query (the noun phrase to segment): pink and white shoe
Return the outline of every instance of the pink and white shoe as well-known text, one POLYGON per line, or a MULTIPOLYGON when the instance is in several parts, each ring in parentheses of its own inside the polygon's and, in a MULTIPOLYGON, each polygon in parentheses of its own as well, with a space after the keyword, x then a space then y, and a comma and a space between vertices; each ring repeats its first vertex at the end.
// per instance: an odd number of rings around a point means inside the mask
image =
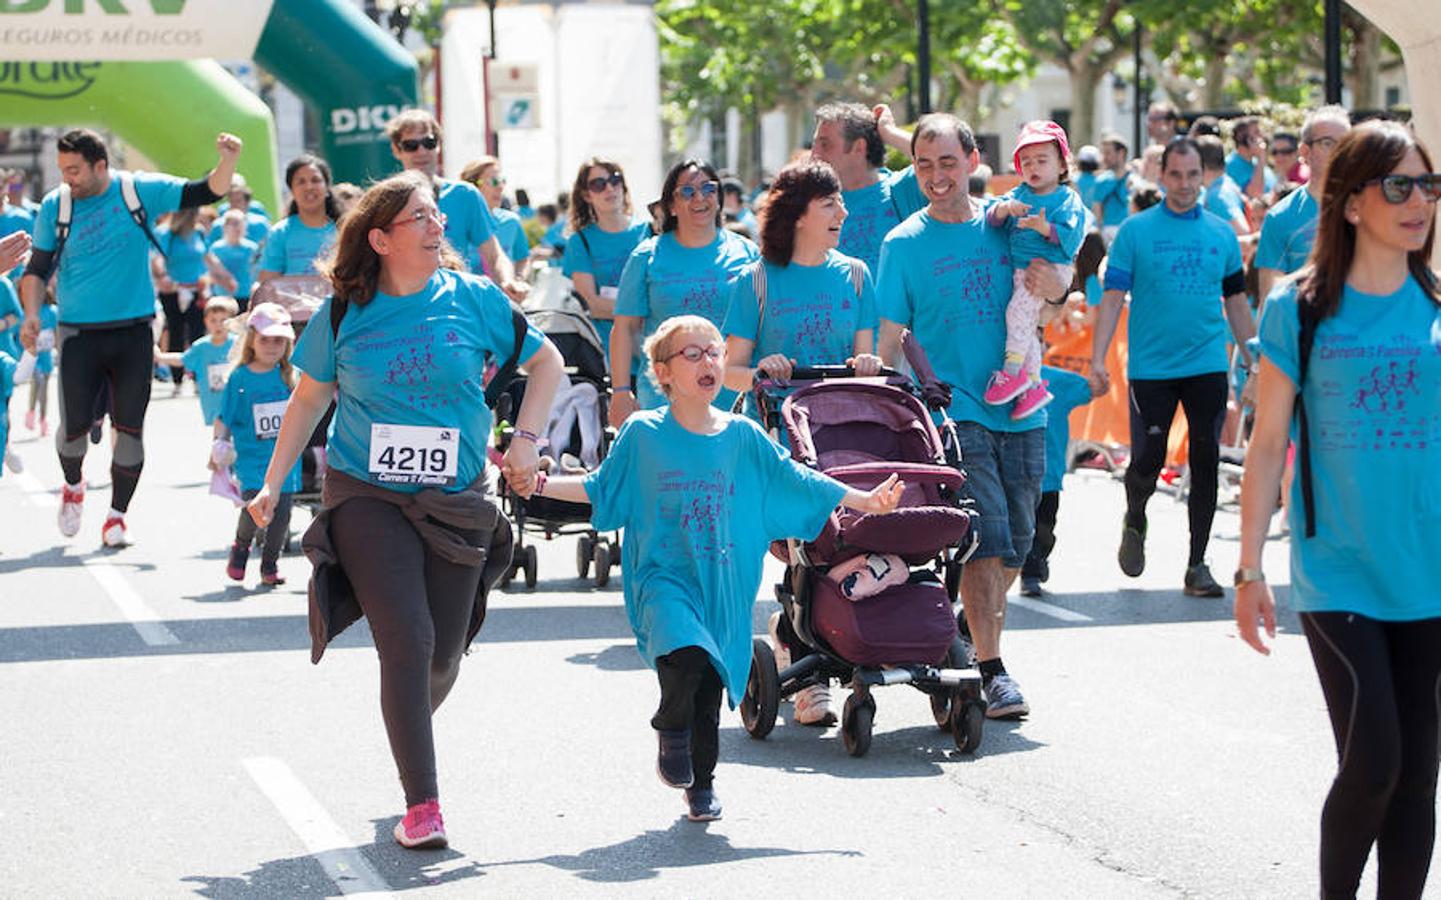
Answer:
POLYGON ((1022 394, 1013 409, 1010 418, 1014 421, 1023 419, 1033 414, 1043 408, 1053 400, 1054 396, 1047 390, 1048 382, 1044 380, 1036 383, 1022 394))
POLYGON ((1030 383, 1029 377, 1024 370, 1019 370, 1014 374, 1008 374, 1003 370, 996 370, 993 374, 983 396, 986 403, 992 405, 1003 405, 1012 401, 1025 392, 1030 383))
POLYGON ((26 411, 25 422, 26 429, 32 431, 36 430, 36 414, 34 409, 30 409, 26 411))
POLYGON ((409 849, 425 849, 444 848, 448 843, 439 806, 438 799, 431 799, 410 807, 402 820, 395 825, 393 833, 396 841, 401 845, 409 849))

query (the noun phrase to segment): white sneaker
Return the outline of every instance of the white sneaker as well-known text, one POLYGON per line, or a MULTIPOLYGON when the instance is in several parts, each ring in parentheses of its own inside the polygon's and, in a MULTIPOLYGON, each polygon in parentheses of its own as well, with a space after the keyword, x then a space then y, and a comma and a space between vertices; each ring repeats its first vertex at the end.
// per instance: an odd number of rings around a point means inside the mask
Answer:
POLYGON ((795 707, 794 722, 803 725, 824 727, 836 723, 836 717, 830 706, 830 694, 827 685, 817 684, 802 688, 795 696, 795 707))
POLYGON ((782 671, 790 666, 792 662, 790 652, 780 641, 778 635, 778 627, 782 611, 778 610, 769 617, 768 628, 769 636, 776 662, 777 672, 782 671))
POLYGON ((112 516, 107 518, 102 529, 102 542, 107 547, 116 548, 128 546, 128 534, 123 517, 112 516))
POLYGON ((58 525, 63 536, 72 537, 78 533, 83 513, 85 486, 83 481, 78 489, 72 490, 68 485, 62 487, 61 501, 58 516, 58 525))
POLYGON ((11 450, 7 449, 4 455, 4 465, 13 473, 18 474, 24 471, 24 467, 23 460, 11 450))

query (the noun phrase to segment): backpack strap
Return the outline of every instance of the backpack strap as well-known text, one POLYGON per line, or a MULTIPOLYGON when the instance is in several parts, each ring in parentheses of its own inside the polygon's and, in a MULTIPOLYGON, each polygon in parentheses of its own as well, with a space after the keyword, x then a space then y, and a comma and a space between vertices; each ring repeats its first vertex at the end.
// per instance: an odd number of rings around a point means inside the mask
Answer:
POLYGON ((849 258, 851 284, 859 305, 863 293, 866 270, 865 264, 860 259, 849 258))
POLYGON ((528 328, 528 322, 523 312, 515 303, 510 302, 514 340, 514 347, 509 356, 500 367, 485 390, 486 405, 492 408, 513 379, 517 368, 528 328))
POLYGON ((69 236, 73 219, 73 198, 69 184, 62 183, 58 189, 58 204, 56 226, 56 237, 53 258, 58 263, 65 244, 69 236))
POLYGON ((160 245, 148 224, 148 217, 139 196, 131 173, 124 171, 116 171, 113 176, 119 181, 122 197, 127 210, 135 224, 143 231, 150 243, 162 257, 167 257, 167 253, 160 245))
POLYGON ((759 258, 751 266, 751 276, 753 291, 757 302, 758 316, 756 331, 756 344, 760 341, 766 308, 767 294, 767 281, 764 258, 759 258))
POLYGON ((333 343, 338 337, 338 333, 342 320, 348 311, 349 301, 343 298, 332 296, 329 315, 333 343))
POLYGON ((1295 406, 1295 411, 1298 421, 1298 471, 1301 481, 1302 503, 1305 521, 1304 537, 1310 538, 1315 536, 1315 507, 1313 477, 1310 455, 1310 439, 1308 418, 1303 395, 1310 357, 1320 319, 1318 312, 1304 297, 1300 297, 1297 304, 1299 321, 1298 348, 1298 360, 1299 376, 1295 406))

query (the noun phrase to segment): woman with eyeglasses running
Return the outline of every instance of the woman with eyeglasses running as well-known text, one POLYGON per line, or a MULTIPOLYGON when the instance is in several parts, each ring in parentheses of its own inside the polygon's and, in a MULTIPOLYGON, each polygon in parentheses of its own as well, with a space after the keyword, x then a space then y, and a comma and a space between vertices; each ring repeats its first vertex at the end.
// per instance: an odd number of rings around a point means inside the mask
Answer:
POLYGON ((884 513, 895 510, 905 486, 894 474, 870 492, 858 491, 796 463, 752 421, 714 408, 727 361, 720 332, 708 318, 686 314, 663 321, 645 344, 649 373, 669 406, 637 413, 628 419, 599 469, 585 476, 541 476, 534 491, 544 497, 591 505, 596 529, 626 529, 623 557, 625 605, 640 653, 657 672, 661 701, 651 723, 658 736, 657 774, 665 785, 685 791, 688 818, 695 822, 720 818, 721 806, 713 787, 722 688, 728 692, 732 708, 743 694, 750 667, 752 610, 761 582, 763 560, 770 541, 786 538, 814 539, 838 503, 863 512, 884 513))
POLYGON ((426 175, 408 171, 372 186, 344 220, 334 256, 323 268, 334 289, 297 343, 292 361, 304 372, 285 411, 263 487, 248 506, 258 525, 270 523, 287 474, 337 391, 339 404, 330 429, 322 511, 305 536, 305 548, 316 569, 311 581, 312 660, 318 661, 328 641, 363 613, 369 624, 379 656, 381 711, 408 807, 393 836, 406 848, 444 846, 446 839, 438 798, 432 715, 454 685, 461 657, 484 617, 486 593, 510 563, 510 527, 487 495, 486 448, 493 420, 482 387, 488 360, 516 357, 530 377, 503 469, 512 489, 529 492, 537 476, 536 433, 542 428, 563 368, 558 350, 531 326, 525 329, 519 349, 509 300, 489 279, 461 271, 463 263, 443 239, 443 221, 426 175))
MULTIPOLYGON (((648 219, 635 217, 628 187, 620 163, 601 157, 591 157, 580 165, 571 193, 571 212, 567 227, 568 237, 562 259, 562 272, 571 279, 575 290, 586 302, 591 317, 608 351, 615 312, 615 304, 623 267, 638 244, 653 235, 648 219)), ((626 383, 634 385, 634 374, 626 383)))
MULTIPOLYGON (((484 198, 494 221, 496 234, 502 248, 516 268, 516 277, 525 279, 530 249, 519 214, 503 207, 506 180, 497 157, 485 155, 469 163, 461 170, 460 177, 462 181, 475 186, 484 198)), ((497 274, 487 270, 486 274, 496 280, 497 274)))
POLYGON ((332 176, 330 168, 324 160, 309 154, 303 154, 290 162, 286 169, 285 180, 292 197, 287 216, 272 225, 264 244, 257 284, 284 276, 313 275, 317 273, 316 263, 333 245, 337 232, 336 223, 340 216, 340 209, 331 191, 332 176))
MULTIPOLYGON (((651 409, 665 404, 665 397, 646 380, 631 382, 632 355, 642 339, 652 336, 662 321, 677 315, 698 315, 719 327, 726 314, 732 282, 760 255, 754 243, 721 227, 722 209, 719 174, 711 164, 692 157, 674 165, 665 178, 660 202, 664 212, 661 234, 640 242, 626 263, 619 284, 610 349, 613 389, 609 412, 610 423, 617 427, 638 408, 651 409)), ((737 394, 722 388, 715 402, 729 410, 737 394)))
POLYGON ((1275 637, 1275 601, 1261 571, 1262 553, 1290 438, 1298 441, 1298 475, 1291 489, 1291 605, 1299 614, 1331 718, 1340 764, 1321 816, 1320 872, 1323 897, 1354 897, 1373 844, 1377 850, 1378 897, 1419 899, 1423 892, 1434 841, 1441 671, 1441 556, 1435 549, 1441 522, 1441 291, 1430 268, 1441 182, 1426 151, 1402 125, 1371 122, 1342 137, 1328 165, 1314 252, 1307 267, 1271 293, 1260 326, 1262 355, 1256 420, 1246 458, 1235 616, 1241 638, 1261 653, 1271 652, 1258 634, 1258 624, 1275 637), (1318 322, 1309 348, 1302 337, 1302 317, 1318 322))

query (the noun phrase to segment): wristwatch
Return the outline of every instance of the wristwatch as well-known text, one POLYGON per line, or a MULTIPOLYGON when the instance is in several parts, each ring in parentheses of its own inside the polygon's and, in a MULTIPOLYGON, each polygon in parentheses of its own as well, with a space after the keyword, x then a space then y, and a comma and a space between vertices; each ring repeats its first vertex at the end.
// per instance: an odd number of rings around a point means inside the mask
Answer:
POLYGON ((1234 574, 1233 583, 1234 587, 1239 587, 1247 583, 1252 582, 1265 581, 1265 577, 1263 571, 1259 568, 1248 568, 1243 566, 1238 568, 1234 574))

